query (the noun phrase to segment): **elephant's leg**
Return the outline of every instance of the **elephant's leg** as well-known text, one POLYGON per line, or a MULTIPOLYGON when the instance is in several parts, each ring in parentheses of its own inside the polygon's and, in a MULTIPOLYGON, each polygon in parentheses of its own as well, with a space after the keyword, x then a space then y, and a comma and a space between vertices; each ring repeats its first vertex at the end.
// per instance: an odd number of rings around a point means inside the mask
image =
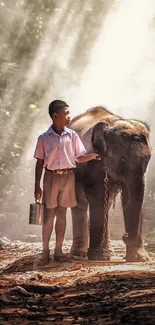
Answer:
POLYGON ((126 261, 130 262, 139 261, 145 261, 149 259, 149 257, 144 247, 144 245, 142 237, 142 222, 143 220, 142 215, 142 211, 143 195, 141 195, 141 193, 143 194, 143 190, 141 186, 138 187, 138 179, 136 184, 135 182, 134 192, 132 192, 130 188, 124 185, 122 191, 122 202, 123 210, 124 214, 125 228, 127 235, 126 234, 122 237, 126 245, 126 258, 125 256, 126 261), (131 237, 136 237, 130 242, 128 240, 129 233, 131 237), (137 197, 136 192, 138 188, 139 192, 137 197), (135 236, 135 232, 137 227, 137 235, 135 236))
POLYGON ((110 259, 110 255, 108 252, 108 226, 107 228, 108 222, 108 213, 105 214, 105 208, 104 210, 103 200, 98 200, 98 197, 94 195, 93 199, 92 196, 89 201, 90 224, 90 239, 88 253, 88 259, 93 260, 103 260, 107 259, 108 260, 110 259))
POLYGON ((85 257, 87 255, 88 243, 88 217, 87 213, 88 207, 88 203, 85 195, 83 186, 82 182, 81 182, 77 180, 76 183, 76 190, 77 206, 71 209, 72 215, 73 238, 73 241, 71 249, 71 254, 77 256, 81 256, 85 257))
POLYGON ((139 233, 136 243, 132 245, 127 245, 126 248, 126 255, 125 259, 129 262, 136 261, 145 261, 149 260, 149 256, 144 247, 144 245, 142 237, 142 219, 143 221, 142 215, 143 211, 141 214, 140 222, 140 226, 139 233))
MULTIPOLYGON (((109 184, 109 195, 108 204, 107 208, 109 212, 110 209, 112 204, 116 198, 118 194, 120 191, 120 189, 118 185, 114 184, 109 184)), ((109 250, 110 240, 110 227, 108 223, 107 227, 107 231, 105 245, 105 249, 109 250)))
POLYGON ((107 206, 108 200, 108 194, 106 191, 106 198, 105 195, 105 191, 104 176, 102 182, 96 179, 91 181, 88 174, 87 179, 87 180, 84 185, 85 185, 85 191, 86 195, 89 205, 89 214, 90 218, 89 223, 90 223, 90 227, 89 231, 90 235, 89 247, 87 255, 90 260, 99 260, 108 259, 110 258, 109 254, 107 257, 108 241, 108 204, 107 206))

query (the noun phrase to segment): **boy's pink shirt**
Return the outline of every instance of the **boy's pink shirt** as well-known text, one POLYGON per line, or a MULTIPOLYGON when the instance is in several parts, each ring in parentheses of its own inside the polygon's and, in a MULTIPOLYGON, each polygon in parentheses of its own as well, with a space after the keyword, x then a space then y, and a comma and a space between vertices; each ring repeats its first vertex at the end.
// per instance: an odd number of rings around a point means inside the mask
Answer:
POLYGON ((44 160, 44 167, 46 167, 50 170, 69 168, 75 168, 76 164, 75 160, 79 157, 85 154, 86 154, 86 150, 81 140, 76 132, 66 127, 65 127, 63 132, 61 136, 54 132, 54 131, 51 126, 47 131, 39 136, 38 139, 34 155, 35 158, 44 160))

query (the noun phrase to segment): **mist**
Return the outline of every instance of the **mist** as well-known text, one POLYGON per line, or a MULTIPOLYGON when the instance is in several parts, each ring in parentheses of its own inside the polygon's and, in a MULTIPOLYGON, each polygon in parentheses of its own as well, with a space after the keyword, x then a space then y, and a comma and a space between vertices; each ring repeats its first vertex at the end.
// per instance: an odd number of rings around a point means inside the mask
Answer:
POLYGON ((48 104, 55 99, 63 99, 69 104, 72 117, 95 105, 101 105, 115 113, 127 118, 133 118, 147 121, 151 128, 151 137, 153 153, 147 174, 147 182, 145 212, 145 219, 150 218, 154 215, 155 177, 153 168, 154 162, 155 133, 154 129, 155 123, 155 76, 154 72, 155 64, 155 0, 102 0, 74 1, 39 0, 33 3, 29 0, 17 1, 0 2, 0 45, 0 73, 1 77, 0 84, 0 131, 1 142, 0 153, 0 201, 1 209, 0 234, 15 237, 24 236, 28 233, 40 233, 40 228, 28 225, 29 204, 33 202, 34 172, 35 161, 33 157, 37 137, 48 128, 51 122, 48 113, 48 104), (147 203, 150 207, 150 202, 153 209, 148 211, 147 203))

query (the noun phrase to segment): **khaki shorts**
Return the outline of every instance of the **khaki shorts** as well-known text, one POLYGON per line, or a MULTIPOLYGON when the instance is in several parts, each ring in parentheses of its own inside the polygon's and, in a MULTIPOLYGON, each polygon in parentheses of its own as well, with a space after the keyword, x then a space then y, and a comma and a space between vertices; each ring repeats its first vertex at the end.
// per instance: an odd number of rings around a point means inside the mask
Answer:
POLYGON ((51 209, 55 208, 59 206, 64 207, 73 207, 77 205, 77 203, 75 193, 75 178, 74 174, 72 170, 63 175, 55 174, 48 170, 45 170, 45 172, 43 182, 43 204, 44 202, 46 208, 51 209))

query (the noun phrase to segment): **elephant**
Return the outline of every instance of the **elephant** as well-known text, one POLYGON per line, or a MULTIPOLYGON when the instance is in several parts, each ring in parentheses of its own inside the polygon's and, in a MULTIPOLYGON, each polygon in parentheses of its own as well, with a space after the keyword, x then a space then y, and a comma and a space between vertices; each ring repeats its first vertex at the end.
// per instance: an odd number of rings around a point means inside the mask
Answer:
POLYGON ((145 190, 145 175, 151 155, 152 150, 149 137, 150 135, 150 128, 146 123, 133 119, 126 119, 114 114, 100 105, 89 109, 83 113, 73 118, 70 124, 70 128, 76 131, 80 137, 88 153, 94 151, 100 156, 101 160, 93 160, 82 164, 78 164, 75 170, 75 181, 77 204, 72 210, 73 241, 70 254, 80 256, 87 256, 89 260, 108 260, 112 257, 109 248, 108 212, 113 201, 120 191, 121 195, 122 208, 124 217, 125 233, 122 238, 126 248, 125 260, 129 262, 149 260, 149 256, 145 249, 142 234, 143 215, 142 214, 145 190), (89 211, 89 221, 88 218, 88 209, 89 211))

